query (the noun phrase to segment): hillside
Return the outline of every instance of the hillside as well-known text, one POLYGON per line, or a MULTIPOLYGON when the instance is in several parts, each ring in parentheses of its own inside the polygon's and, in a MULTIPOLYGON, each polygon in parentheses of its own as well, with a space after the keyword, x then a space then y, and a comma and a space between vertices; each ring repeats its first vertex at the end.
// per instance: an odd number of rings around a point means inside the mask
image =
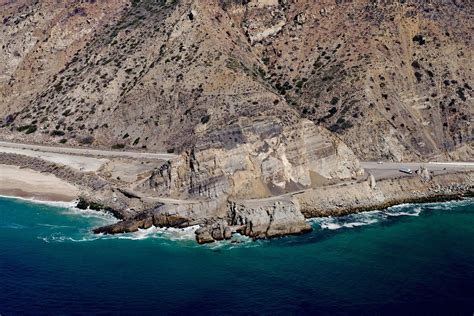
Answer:
POLYGON ((245 144, 257 144, 249 134, 262 138, 273 136, 288 145, 292 129, 297 129, 308 119, 330 131, 326 139, 342 141, 361 159, 413 160, 420 159, 472 159, 473 71, 473 7, 470 1, 432 1, 423 5, 412 2, 381 4, 376 1, 309 1, 272 0, 232 1, 155 0, 9 1, 0 1, 2 26, 0 38, 0 114, 3 118, 0 133, 4 139, 113 148, 130 148, 181 153, 208 147, 228 149, 245 144))

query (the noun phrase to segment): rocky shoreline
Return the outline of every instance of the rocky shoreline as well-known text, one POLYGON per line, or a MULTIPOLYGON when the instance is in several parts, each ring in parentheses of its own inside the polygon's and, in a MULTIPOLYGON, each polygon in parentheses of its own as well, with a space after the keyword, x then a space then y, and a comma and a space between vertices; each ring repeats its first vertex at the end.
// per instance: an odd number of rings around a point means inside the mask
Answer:
MULTIPOLYGON (((9 165, 16 165, 52 175, 77 187, 81 193, 77 208, 111 212, 120 222, 108 226, 96 228, 93 233, 102 234, 113 234, 133 232, 153 226, 183 228, 198 225, 196 232, 196 241, 201 244, 230 239, 235 232, 255 239, 263 239, 289 235, 303 234, 312 230, 306 219, 317 217, 340 216, 360 212, 386 208, 397 204, 442 201, 474 196, 474 171, 434 174, 423 168, 412 175, 377 180, 370 174, 365 178, 305 189, 292 193, 276 194, 269 197, 245 199, 236 198, 229 194, 220 193, 211 197, 202 195, 211 191, 190 178, 189 192, 198 192, 179 199, 173 199, 169 195, 160 196, 160 191, 155 190, 166 186, 158 182, 160 177, 168 180, 168 187, 173 180, 177 183, 175 172, 183 172, 176 168, 187 166, 179 161, 167 162, 147 177, 142 175, 143 180, 133 188, 113 179, 105 178, 102 172, 82 172, 67 166, 60 165, 37 158, 5 153, 0 153, 0 164, 9 165), (158 184, 153 192, 144 185, 150 183, 150 178, 158 184)), ((228 186, 224 178, 212 186, 215 193, 217 188, 228 186)), ((199 162, 197 154, 193 154, 191 162, 199 162)), ((201 181, 206 184, 211 179, 203 177, 201 181)), ((191 170, 191 175, 196 178, 197 170, 191 170)))
MULTIPOLYGON (((423 203, 455 200, 474 196, 474 172, 437 175, 428 180, 418 176, 379 180, 376 185, 369 180, 342 186, 325 187, 314 189, 284 197, 266 200, 228 201, 227 205, 228 211, 227 216, 198 223, 201 227, 196 230, 196 241, 201 244, 230 239, 235 232, 256 239, 274 238, 282 236, 303 234, 311 231, 311 226, 307 223, 306 219, 318 217, 341 216, 361 212, 387 208, 395 205, 407 203, 423 203)), ((187 218, 174 214, 164 214, 159 207, 152 211, 139 214, 134 218, 94 230, 95 233, 113 234, 131 232, 156 226, 163 227, 186 227, 191 225, 187 218)))

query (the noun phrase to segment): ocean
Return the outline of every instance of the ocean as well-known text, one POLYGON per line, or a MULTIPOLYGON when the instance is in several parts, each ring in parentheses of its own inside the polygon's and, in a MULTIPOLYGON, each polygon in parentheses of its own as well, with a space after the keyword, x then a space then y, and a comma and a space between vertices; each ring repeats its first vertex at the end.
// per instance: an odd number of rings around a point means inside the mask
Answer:
POLYGON ((0 198, 0 315, 21 314, 88 314, 204 314, 208 315, 251 314, 295 315, 317 314, 338 315, 353 314, 474 315, 474 199, 441 203, 400 205, 386 210, 362 213, 339 218, 311 219, 314 231, 306 235, 256 241, 237 236, 231 241, 199 246, 194 241, 193 229, 150 229, 131 234, 112 236, 95 236, 90 232, 92 228, 116 221, 112 216, 91 211, 80 211, 65 205, 40 204, 16 199, 0 198))

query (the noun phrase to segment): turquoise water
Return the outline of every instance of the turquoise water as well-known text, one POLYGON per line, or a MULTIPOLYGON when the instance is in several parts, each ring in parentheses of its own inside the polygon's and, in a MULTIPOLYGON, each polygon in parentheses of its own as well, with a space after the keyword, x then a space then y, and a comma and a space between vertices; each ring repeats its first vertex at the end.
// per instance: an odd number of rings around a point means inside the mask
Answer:
POLYGON ((474 308, 474 200, 422 205, 403 205, 381 212, 372 212, 345 217, 312 220, 314 231, 308 235, 253 242, 241 237, 229 242, 198 247, 193 240, 193 231, 151 229, 133 234, 110 237, 92 235, 89 229, 115 221, 112 217, 93 212, 87 212, 11 199, 0 198, 0 314, 102 314, 106 313, 195 314, 371 314, 457 314, 472 315, 474 308))

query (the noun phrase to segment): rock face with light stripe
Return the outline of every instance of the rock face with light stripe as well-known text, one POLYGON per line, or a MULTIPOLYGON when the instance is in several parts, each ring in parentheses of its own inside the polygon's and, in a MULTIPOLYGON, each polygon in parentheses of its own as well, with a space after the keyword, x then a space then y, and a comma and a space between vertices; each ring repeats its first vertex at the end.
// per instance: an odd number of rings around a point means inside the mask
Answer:
POLYGON ((148 180, 143 182, 142 190, 150 189, 160 194, 179 198, 188 197, 203 197, 217 199, 222 196, 241 198, 261 198, 317 186, 317 178, 328 181, 337 181, 359 176, 362 172, 358 159, 350 149, 339 139, 323 128, 315 126, 311 121, 302 120, 291 126, 284 126, 277 118, 267 119, 258 121, 241 120, 198 142, 191 151, 184 154, 163 170, 156 170, 148 180))

